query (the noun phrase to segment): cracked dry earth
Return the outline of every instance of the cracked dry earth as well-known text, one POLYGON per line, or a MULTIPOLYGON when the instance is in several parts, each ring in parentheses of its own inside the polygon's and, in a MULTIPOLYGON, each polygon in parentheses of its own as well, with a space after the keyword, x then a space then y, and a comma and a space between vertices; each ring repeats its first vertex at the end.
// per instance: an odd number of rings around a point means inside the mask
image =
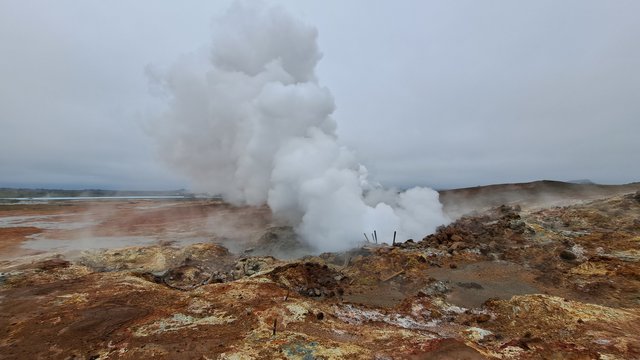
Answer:
POLYGON ((419 241, 408 241, 394 246, 369 244, 346 253, 329 253, 287 261, 265 256, 239 256, 218 245, 208 243, 182 246, 160 245, 85 251, 73 258, 43 254, 2 261, 0 292, 0 358, 11 359, 359 359, 640 359, 640 192, 571 205, 534 210, 503 206, 462 218, 419 241))

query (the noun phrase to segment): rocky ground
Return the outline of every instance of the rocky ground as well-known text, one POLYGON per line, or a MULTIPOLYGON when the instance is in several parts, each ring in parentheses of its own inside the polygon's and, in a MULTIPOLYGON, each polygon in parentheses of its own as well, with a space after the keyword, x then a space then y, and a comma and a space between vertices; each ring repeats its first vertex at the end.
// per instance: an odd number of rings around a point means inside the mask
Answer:
POLYGON ((424 238, 395 244, 366 244, 347 253, 328 253, 287 261, 264 255, 291 240, 289 228, 270 228, 240 256, 212 242, 179 245, 170 242, 105 250, 91 249, 69 255, 55 255, 48 252, 11 257, 0 262, 0 359, 137 359, 144 358, 193 359, 640 359, 640 191, 557 207, 498 206, 464 216, 424 238))

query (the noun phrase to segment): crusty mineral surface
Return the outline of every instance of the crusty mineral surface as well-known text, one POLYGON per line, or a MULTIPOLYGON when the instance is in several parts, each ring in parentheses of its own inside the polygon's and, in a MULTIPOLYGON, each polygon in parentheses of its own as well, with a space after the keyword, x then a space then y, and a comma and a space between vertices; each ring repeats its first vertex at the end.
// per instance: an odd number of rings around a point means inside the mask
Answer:
MULTIPOLYGON (((157 242, 113 249, 79 249, 62 254, 24 249, 21 244, 50 229, 11 223, 3 228, 3 249, 14 249, 0 264, 0 358, 7 359, 275 359, 640 359, 640 198, 636 192, 577 203, 563 207, 529 208, 505 205, 469 214, 423 238, 391 245, 370 243, 346 253, 327 253, 290 260, 252 253, 259 245, 260 231, 274 231, 268 222, 256 224, 255 216, 265 210, 250 214, 255 219, 246 223, 258 242, 244 244, 248 250, 232 252, 210 240, 196 243, 157 242)), ((119 219, 139 236, 160 226, 154 217, 119 219)), ((33 216, 39 205, 3 209, 2 217, 33 216)), ((165 234, 172 227, 186 227, 168 212, 162 223, 165 234)), ((186 213, 198 216, 211 209, 196 201, 186 213)), ((127 214, 127 204, 119 204, 121 213, 127 214)), ((102 221, 114 221, 115 211, 102 221)), ((222 210, 233 213, 233 209, 217 204, 222 210)), ((57 209, 55 215, 69 212, 57 209)))

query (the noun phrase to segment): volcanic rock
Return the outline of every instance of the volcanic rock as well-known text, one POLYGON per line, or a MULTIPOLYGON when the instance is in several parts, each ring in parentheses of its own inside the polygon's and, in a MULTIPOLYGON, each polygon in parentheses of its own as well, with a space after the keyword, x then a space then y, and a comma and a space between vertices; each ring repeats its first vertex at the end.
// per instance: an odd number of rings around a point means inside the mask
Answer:
POLYGON ((281 258, 292 258, 307 254, 311 252, 311 250, 308 245, 302 242, 291 226, 282 226, 278 227, 270 227, 260 236, 252 250, 251 255, 275 255, 281 258))
POLYGON ((577 257, 576 254, 575 254, 569 250, 565 250, 567 249, 563 250, 562 250, 559 255, 563 260, 571 261, 576 260, 577 257))

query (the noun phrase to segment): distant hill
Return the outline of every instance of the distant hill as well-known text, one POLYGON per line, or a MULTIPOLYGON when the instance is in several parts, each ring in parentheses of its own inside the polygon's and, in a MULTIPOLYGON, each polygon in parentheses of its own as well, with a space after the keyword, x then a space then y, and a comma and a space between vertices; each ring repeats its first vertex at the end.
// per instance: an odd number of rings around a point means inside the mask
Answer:
POLYGON ((500 184, 439 191, 440 199, 446 213, 455 218, 461 215, 475 211, 503 205, 519 205, 524 208, 533 208, 553 206, 560 206, 584 200, 592 200, 631 192, 640 191, 640 183, 638 182, 622 185, 602 185, 591 183, 574 183, 545 180, 526 183, 500 184))
POLYGON ((588 179, 577 179, 579 180, 574 180, 568 181, 568 183, 579 184, 590 184, 594 185, 597 184, 588 179))

